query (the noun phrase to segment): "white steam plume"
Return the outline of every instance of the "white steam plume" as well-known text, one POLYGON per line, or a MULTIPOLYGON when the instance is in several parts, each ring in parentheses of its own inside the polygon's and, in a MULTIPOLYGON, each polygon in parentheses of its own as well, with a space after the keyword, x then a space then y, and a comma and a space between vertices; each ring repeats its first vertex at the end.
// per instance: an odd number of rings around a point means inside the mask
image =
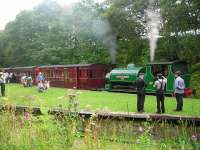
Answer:
MULTIPOLYGON (((157 41, 159 37, 159 32, 161 24, 161 17, 159 11, 160 10, 156 10, 152 8, 154 7, 150 8, 149 7, 146 11, 147 19, 147 33, 149 41, 150 47, 150 60, 151 62, 154 61, 155 54, 155 50, 157 46, 157 41)), ((150 3, 151 6, 153 2, 153 1, 151 0, 150 3)))
POLYGON ((76 32, 82 32, 87 34, 88 33, 92 32, 95 37, 96 38, 104 43, 108 48, 112 63, 115 63, 116 61, 116 51, 117 47, 116 36, 113 34, 110 23, 109 22, 107 19, 103 19, 99 17, 98 16, 98 12, 95 11, 85 10, 84 2, 83 4, 78 4, 77 6, 75 5, 71 8, 66 7, 66 14, 71 17, 71 22, 69 19, 69 24, 73 23, 76 28, 71 30, 79 30, 76 32))
POLYGON ((110 25, 108 21, 106 20, 102 20, 98 19, 100 20, 94 20, 92 26, 92 30, 93 32, 97 37, 98 38, 102 40, 103 40, 104 43, 108 46, 110 55, 112 62, 113 63, 117 62, 116 61, 116 52, 117 54, 116 50, 117 46, 116 41, 116 37, 112 34, 112 30, 110 25))

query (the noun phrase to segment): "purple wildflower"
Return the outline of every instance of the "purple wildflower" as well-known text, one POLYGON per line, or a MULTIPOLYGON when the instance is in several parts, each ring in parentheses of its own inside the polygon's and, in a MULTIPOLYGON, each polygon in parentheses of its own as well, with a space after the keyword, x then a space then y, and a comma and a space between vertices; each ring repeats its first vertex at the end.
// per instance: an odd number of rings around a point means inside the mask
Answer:
POLYGON ((192 135, 191 140, 195 142, 197 141, 197 136, 196 135, 192 135))
POLYGON ((29 118, 30 115, 29 112, 25 112, 24 115, 25 118, 29 118))

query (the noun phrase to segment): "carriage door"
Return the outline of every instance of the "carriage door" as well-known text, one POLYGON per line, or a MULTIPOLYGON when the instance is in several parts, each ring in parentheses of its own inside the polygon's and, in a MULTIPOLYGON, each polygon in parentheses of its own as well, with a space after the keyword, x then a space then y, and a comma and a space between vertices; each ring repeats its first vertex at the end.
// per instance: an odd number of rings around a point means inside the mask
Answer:
POLYGON ((79 88, 82 89, 89 89, 90 88, 89 75, 89 69, 87 68, 80 68, 78 72, 79 73, 78 76, 78 80, 79 88))
POLYGON ((65 87, 70 88, 78 87, 77 86, 77 75, 76 68, 65 68, 64 71, 64 77, 65 87))

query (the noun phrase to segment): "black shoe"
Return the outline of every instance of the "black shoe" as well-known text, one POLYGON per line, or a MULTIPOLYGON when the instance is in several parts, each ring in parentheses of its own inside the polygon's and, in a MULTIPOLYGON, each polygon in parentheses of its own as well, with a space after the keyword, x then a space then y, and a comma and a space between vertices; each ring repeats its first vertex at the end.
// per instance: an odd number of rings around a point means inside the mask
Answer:
POLYGON ((156 114, 161 114, 161 112, 156 112, 156 114))
POLYGON ((139 113, 144 113, 144 110, 140 110, 139 113))
POLYGON ((178 112, 182 110, 176 109, 174 110, 172 110, 178 112))

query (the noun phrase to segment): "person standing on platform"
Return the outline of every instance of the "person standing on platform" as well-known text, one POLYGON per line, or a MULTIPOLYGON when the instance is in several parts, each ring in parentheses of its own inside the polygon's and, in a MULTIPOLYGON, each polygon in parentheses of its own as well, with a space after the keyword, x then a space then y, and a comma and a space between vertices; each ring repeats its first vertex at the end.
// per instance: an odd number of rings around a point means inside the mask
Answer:
POLYGON ((137 99, 137 111, 142 113, 143 111, 144 113, 144 108, 145 94, 145 89, 147 85, 144 80, 144 73, 140 73, 139 76, 138 80, 136 81, 136 85, 137 99))
POLYGON ((165 113, 164 98, 165 100, 165 92, 166 88, 167 80, 161 73, 158 73, 157 76, 157 80, 155 82, 154 86, 156 89, 157 106, 157 112, 155 113, 162 114, 160 113, 165 113))
POLYGON ((6 77, 4 73, 2 72, 0 72, 0 82, 1 90, 1 94, 4 98, 5 94, 5 89, 6 77))
POLYGON ((185 82, 184 81, 181 77, 181 73, 180 71, 176 71, 175 76, 176 77, 174 85, 174 91, 176 98, 177 103, 177 107, 176 107, 175 111, 182 111, 183 109, 183 99, 185 86, 185 82))

